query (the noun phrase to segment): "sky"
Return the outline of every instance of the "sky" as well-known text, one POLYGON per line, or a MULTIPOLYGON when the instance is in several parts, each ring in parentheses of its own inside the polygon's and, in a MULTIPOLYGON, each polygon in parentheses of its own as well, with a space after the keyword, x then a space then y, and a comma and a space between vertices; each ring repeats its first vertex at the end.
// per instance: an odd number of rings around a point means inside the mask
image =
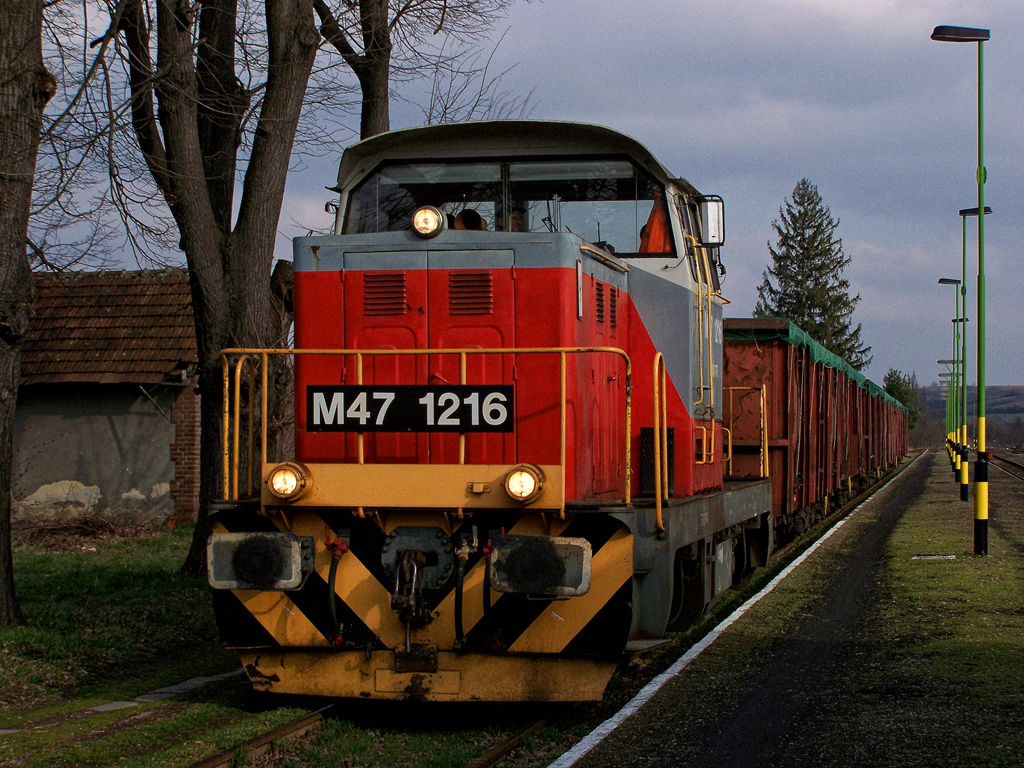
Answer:
MULTIPOLYGON (((853 315, 874 358, 864 373, 879 383, 890 367, 915 376, 921 386, 936 382, 953 345, 954 289, 937 283, 939 277, 961 278, 962 244, 960 208, 977 207, 978 45, 930 41, 935 25, 989 28, 992 40, 984 44, 984 120, 985 204, 993 209, 985 228, 986 320, 986 384, 1024 385, 1024 282, 1019 274, 1024 228, 1024 1, 1004 0, 547 0, 517 4, 495 31, 506 35, 495 57, 497 70, 515 65, 503 84, 518 94, 533 93, 531 118, 599 123, 630 135, 648 147, 670 171, 689 180, 704 193, 722 195, 726 205, 726 317, 749 316, 754 306, 780 209, 802 177, 815 184, 835 220, 849 264, 844 274, 860 301, 853 315)), ((338 166, 321 160, 289 181, 277 255, 290 258, 290 238, 311 227, 330 226, 324 206, 338 166)), ((968 381, 977 382, 977 219, 967 219, 968 381)), ((416 111, 393 105, 392 128, 416 125, 416 111)))

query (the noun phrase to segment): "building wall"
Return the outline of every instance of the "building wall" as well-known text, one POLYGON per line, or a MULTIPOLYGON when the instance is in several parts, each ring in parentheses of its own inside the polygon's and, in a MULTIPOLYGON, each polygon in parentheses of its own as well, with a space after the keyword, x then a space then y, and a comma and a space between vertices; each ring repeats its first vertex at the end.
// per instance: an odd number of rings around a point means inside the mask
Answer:
POLYGON ((175 468, 174 477, 170 484, 171 494, 174 501, 174 513, 183 519, 195 519, 198 513, 200 437, 200 399, 193 386, 187 386, 180 390, 172 409, 172 419, 175 429, 174 439, 170 447, 170 456, 175 468))
POLYGON ((147 386, 145 394, 137 384, 104 385, 71 383, 21 386, 15 420, 12 490, 21 510, 44 506, 97 507, 103 509, 136 509, 150 514, 194 516, 198 483, 198 403, 192 387, 147 386), (81 499, 80 486, 90 490, 81 499))

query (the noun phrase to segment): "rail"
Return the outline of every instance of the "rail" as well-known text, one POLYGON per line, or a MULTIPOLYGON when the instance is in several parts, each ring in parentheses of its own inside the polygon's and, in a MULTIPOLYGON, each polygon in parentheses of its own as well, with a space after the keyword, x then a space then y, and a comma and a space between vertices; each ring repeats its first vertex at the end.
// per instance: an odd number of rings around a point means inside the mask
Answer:
MULTIPOLYGON (((564 469, 566 462, 566 424, 567 404, 566 381, 567 356, 571 354, 610 354, 622 358, 625 369, 624 447, 624 503, 628 505, 631 499, 632 368, 630 359, 623 350, 613 347, 503 347, 495 348, 367 349, 282 349, 230 348, 221 351, 224 388, 222 432, 223 492, 225 500, 237 500, 239 496, 239 477, 241 458, 241 429, 242 381, 244 372, 248 371, 250 394, 256 385, 256 369, 254 361, 258 359, 260 378, 260 466, 267 464, 268 429, 268 371, 270 357, 326 356, 354 357, 356 365, 356 386, 363 385, 363 361, 365 357, 424 356, 459 355, 460 385, 467 384, 467 355, 559 355, 559 462, 564 469)), ((251 496, 255 456, 255 408, 249 407, 247 417, 247 464, 246 493, 251 496)), ((357 432, 357 463, 364 464, 364 432, 357 432)), ((459 432, 459 464, 465 464, 465 432, 459 432)), ((561 496, 564 510, 565 474, 563 470, 561 496)))

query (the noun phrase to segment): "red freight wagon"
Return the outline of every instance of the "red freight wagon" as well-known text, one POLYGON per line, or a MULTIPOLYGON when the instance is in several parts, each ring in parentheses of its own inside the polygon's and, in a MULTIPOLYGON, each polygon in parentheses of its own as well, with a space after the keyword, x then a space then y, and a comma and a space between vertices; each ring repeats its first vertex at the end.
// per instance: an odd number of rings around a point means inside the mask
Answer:
POLYGON ((727 318, 724 322, 725 335, 723 381, 726 389, 724 423, 732 436, 732 459, 728 474, 733 477, 771 477, 773 493, 772 505, 776 531, 783 535, 797 536, 868 480, 893 467, 907 451, 906 409, 889 395, 786 320, 727 318), (759 401, 762 386, 766 405, 763 418, 759 401))

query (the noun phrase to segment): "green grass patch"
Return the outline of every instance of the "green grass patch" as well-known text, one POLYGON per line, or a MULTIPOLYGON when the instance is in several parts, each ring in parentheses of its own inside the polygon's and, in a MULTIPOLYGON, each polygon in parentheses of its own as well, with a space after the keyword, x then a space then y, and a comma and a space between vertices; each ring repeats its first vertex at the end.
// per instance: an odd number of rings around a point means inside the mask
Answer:
POLYGON ((126 710, 74 719, 0 738, 0 765, 17 765, 21 768, 48 768, 52 766, 122 766, 126 768, 174 768, 187 766, 218 752, 235 746, 301 716, 305 710, 283 707, 260 713, 252 713, 238 703, 247 701, 245 693, 236 691, 234 700, 181 702, 177 700, 146 705, 126 710))
POLYGON ((95 551, 50 552, 38 546, 18 547, 13 554, 17 595, 26 620, 26 626, 0 629, 0 707, 0 725, 10 724, 13 712, 49 704, 59 711, 60 701, 73 694, 87 699, 131 696, 190 677, 227 669, 235 658, 216 645, 216 629, 205 579, 182 576, 178 571, 191 542, 191 525, 148 538, 119 541, 95 541, 95 551))
MULTIPOLYGON (((361 716, 354 722, 341 713, 326 720, 313 736, 300 742, 279 745, 278 754, 273 764, 275 768, 334 768, 338 766, 433 768, 461 768, 543 713, 536 707, 483 704, 475 706, 433 704, 420 707, 391 703, 376 707, 368 722, 363 722, 361 716)), ((558 727, 545 728, 535 734, 520 748, 532 749, 538 744, 547 745, 559 739, 566 747, 573 742, 573 734, 566 740, 566 729, 560 722, 558 727)), ((585 734, 584 730, 576 733, 575 739, 585 734)), ((541 710, 554 710, 542 705, 541 710)))
POLYGON ((1024 486, 996 473, 990 481, 992 504, 989 557, 973 556, 973 503, 963 503, 940 455, 920 499, 903 515, 886 543, 884 567, 872 593, 873 603, 852 650, 861 662, 850 667, 831 701, 826 702, 807 731, 807 748, 819 755, 819 766, 845 765, 854 757, 861 764, 877 766, 944 766, 962 763, 985 766, 1018 766, 1024 749, 1024 555, 1019 544, 1024 536, 1024 486), (954 559, 926 559, 952 555, 954 559))

